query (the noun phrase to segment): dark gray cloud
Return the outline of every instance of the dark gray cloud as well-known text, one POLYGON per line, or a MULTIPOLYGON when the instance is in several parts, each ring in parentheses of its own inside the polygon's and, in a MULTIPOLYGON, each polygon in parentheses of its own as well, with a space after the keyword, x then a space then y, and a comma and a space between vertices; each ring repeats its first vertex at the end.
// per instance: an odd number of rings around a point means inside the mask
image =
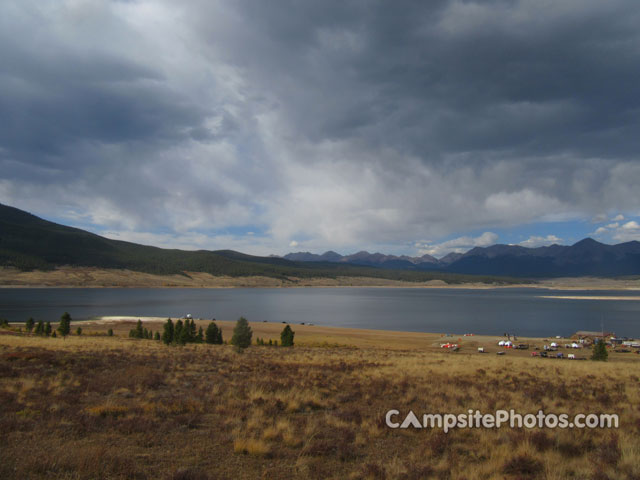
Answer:
POLYGON ((542 3, 533 1, 405 1, 241 2, 196 2, 178 6, 173 2, 5 2, 0 9, 0 168, 0 200, 43 211, 77 212, 91 221, 129 232, 212 230, 257 226, 266 231, 261 252, 282 248, 295 239, 311 247, 397 245, 459 233, 546 220, 591 217, 604 211, 639 212, 640 92, 640 7, 635 1, 542 3))

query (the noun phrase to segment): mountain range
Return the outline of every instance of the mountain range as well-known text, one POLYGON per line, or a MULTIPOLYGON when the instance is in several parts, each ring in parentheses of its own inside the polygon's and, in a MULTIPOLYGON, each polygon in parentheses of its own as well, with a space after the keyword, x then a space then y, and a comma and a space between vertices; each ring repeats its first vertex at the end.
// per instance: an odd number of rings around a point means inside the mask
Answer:
POLYGON ((291 253, 282 257, 263 257, 244 254, 233 250, 197 251, 166 249, 110 239, 79 229, 53 223, 13 207, 0 204, 0 266, 17 268, 23 270, 45 270, 65 265, 120 269, 126 269, 157 274, 184 274, 188 272, 205 272, 214 275, 244 276, 255 275, 283 278, 335 277, 340 276, 367 277, 414 281, 441 279, 450 283, 466 281, 511 282, 510 278, 535 278, 573 276, 619 276, 640 275, 640 242, 633 241, 610 246, 588 238, 570 246, 556 245, 534 248, 500 244, 487 247, 476 247, 465 253, 452 253, 440 259, 427 255, 416 257, 387 255, 362 251, 345 257, 331 250, 321 255, 305 252, 291 253))
POLYGON ((554 244, 549 246, 530 248, 514 245, 497 244, 489 247, 476 247, 465 253, 451 253, 440 259, 427 255, 416 257, 388 255, 363 251, 350 255, 343 256, 333 251, 318 255, 307 252, 289 253, 282 258, 308 262, 331 262, 384 268, 429 271, 443 271, 455 273, 526 277, 593 276, 619 276, 640 274, 640 242, 632 241, 615 245, 603 244, 589 237, 569 246, 554 244))

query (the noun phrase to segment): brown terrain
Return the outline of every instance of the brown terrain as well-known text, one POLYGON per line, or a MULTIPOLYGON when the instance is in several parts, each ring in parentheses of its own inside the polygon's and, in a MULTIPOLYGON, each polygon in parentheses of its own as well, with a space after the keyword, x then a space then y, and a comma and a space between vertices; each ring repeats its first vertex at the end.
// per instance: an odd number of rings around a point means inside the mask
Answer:
MULTIPOLYGON (((230 345, 188 344, 184 346, 165 345, 159 341, 126 338, 138 318, 105 317, 87 322, 72 322, 72 332, 81 325, 84 332, 61 339, 24 334, 16 325, 0 330, 0 479, 73 479, 96 478, 127 479, 426 479, 640 479, 640 354, 610 352, 608 363, 531 357, 531 350, 549 339, 518 339, 531 345, 529 351, 502 350, 495 337, 358 330, 295 324, 295 347, 252 346, 240 354, 230 345), (575 429, 523 428, 455 429, 446 434, 439 429, 391 429, 385 425, 385 413, 391 409, 417 413, 466 413, 470 408, 485 413, 512 408, 521 413, 618 413, 619 429, 575 429), (449 341, 460 343, 458 352, 439 347, 449 341), (476 353, 480 345, 489 353, 476 353), (110 327, 115 336, 105 336, 110 327)), ((282 323, 251 323, 254 338, 279 340, 282 323)), ((160 332, 165 319, 142 318, 144 328, 160 332)), ((234 322, 220 322, 225 341, 230 339, 234 322)), ((590 357, 590 349, 572 350, 580 358, 590 357)), ((206 327, 209 321, 197 320, 196 325, 206 327)))
POLYGON ((289 278, 285 280, 275 278, 258 276, 239 277, 217 276, 200 272, 187 272, 183 275, 157 275, 127 270, 102 269, 93 267, 60 267, 50 271, 22 271, 12 268, 0 267, 0 287, 114 287, 185 288, 284 287, 338 287, 342 286, 424 288, 500 288, 533 287, 547 289, 574 290, 640 290, 640 279, 612 279, 587 277, 548 279, 526 284, 508 286, 480 283, 448 284, 441 280, 433 280, 426 282, 414 282, 362 277, 310 278, 289 278))

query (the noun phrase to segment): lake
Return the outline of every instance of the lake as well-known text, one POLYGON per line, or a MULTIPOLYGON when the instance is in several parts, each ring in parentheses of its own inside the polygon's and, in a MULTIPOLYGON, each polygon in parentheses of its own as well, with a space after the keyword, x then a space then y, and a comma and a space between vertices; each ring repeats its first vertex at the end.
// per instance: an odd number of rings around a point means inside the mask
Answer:
POLYGON ((0 317, 22 322, 31 316, 37 320, 56 321, 65 310, 76 320, 106 315, 179 317, 189 313, 195 317, 231 320, 244 316, 251 321, 289 322, 293 324, 302 322, 328 326, 462 334, 467 333, 501 335, 506 332, 524 336, 570 335, 579 330, 600 330, 603 322, 604 329, 620 336, 640 337, 640 300, 597 300, 541 298, 540 295, 575 296, 635 296, 638 292, 618 291, 553 291, 533 289, 490 289, 484 290, 454 289, 354 288, 224 289, 160 289, 0 288, 0 317))

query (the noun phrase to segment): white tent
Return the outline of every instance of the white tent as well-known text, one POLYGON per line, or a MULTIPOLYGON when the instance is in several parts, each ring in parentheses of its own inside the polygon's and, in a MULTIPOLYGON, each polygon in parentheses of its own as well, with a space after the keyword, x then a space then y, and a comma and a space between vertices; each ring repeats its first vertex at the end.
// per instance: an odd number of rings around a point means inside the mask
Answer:
POLYGON ((505 343, 504 341, 504 346, 511 346, 514 344, 510 341, 506 341, 505 343))
POLYGON ((557 348, 558 346, 558 344, 554 342, 553 342, 549 345, 553 348, 557 348))
POLYGON ((498 343, 499 346, 503 346, 507 343, 506 342, 502 340, 498 342, 498 343))
POLYGON ((571 348, 580 348, 580 345, 579 344, 574 342, 574 343, 571 344, 571 348))

